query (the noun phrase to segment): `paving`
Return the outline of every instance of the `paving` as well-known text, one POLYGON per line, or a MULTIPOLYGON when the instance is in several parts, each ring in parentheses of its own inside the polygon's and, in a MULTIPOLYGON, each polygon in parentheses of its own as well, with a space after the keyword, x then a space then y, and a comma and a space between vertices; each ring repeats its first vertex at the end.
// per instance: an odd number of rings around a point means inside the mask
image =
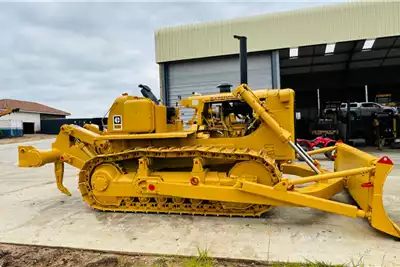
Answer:
MULTIPOLYGON (((110 213, 94 211, 81 200, 77 185, 77 169, 66 167, 64 183, 74 196, 69 197, 62 194, 56 188, 52 165, 39 168, 23 169, 17 167, 17 144, 0 145, 0 242, 31 244, 145 253, 196 255, 198 249, 208 249, 211 256, 276 261, 294 261, 317 260, 334 263, 356 263, 360 261, 368 265, 400 266, 400 242, 375 230, 364 220, 345 217, 307 208, 294 208, 278 207, 270 211, 262 218, 236 218, 125 213, 110 213)), ((395 167, 385 184, 384 204, 390 217, 400 224, 400 167, 395 167)), ((378 154, 390 156, 393 161, 400 166, 400 153, 392 150, 387 150, 378 154)), ((42 149, 50 148, 52 139, 27 142, 42 149)), ((345 202, 350 201, 344 192, 334 198, 345 202)), ((332 168, 332 163, 321 159, 324 165, 332 168)))

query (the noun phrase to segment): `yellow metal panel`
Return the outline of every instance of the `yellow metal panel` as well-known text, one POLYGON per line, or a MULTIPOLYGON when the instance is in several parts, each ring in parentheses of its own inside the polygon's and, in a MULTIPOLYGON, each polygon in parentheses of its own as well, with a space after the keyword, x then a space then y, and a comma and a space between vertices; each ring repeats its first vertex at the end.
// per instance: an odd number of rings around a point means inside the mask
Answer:
POLYGON ((156 46, 156 59, 157 63, 222 55, 237 54, 239 44, 231 37, 235 34, 248 36, 248 48, 249 52, 270 50, 284 48, 344 41, 400 35, 400 2, 352 2, 325 6, 301 10, 220 21, 166 28, 158 30, 155 34, 156 46))
MULTIPOLYGON (((180 101, 181 105, 188 108, 195 108, 199 106, 203 101, 204 103, 211 102, 222 101, 237 100, 237 98, 234 94, 230 92, 231 93, 225 93, 213 94, 194 96, 190 96, 180 101)), ((252 93, 258 98, 266 98, 270 95, 274 95, 278 94, 279 100, 283 94, 288 102, 291 98, 293 93, 291 89, 283 89, 274 92, 267 89, 268 90, 256 90, 252 93)), ((285 102, 284 100, 280 102, 285 102)))
POLYGON ((285 163, 281 164, 281 167, 283 171, 283 173, 303 177, 304 177, 316 174, 315 173, 308 165, 303 164, 299 164, 291 162, 289 163, 285 163))
POLYGON ((392 162, 387 157, 383 157, 382 159, 378 161, 376 165, 377 169, 375 175, 373 183, 373 190, 371 198, 371 206, 372 210, 371 217, 371 225, 375 228, 379 230, 390 234, 397 237, 400 237, 400 227, 390 219, 385 211, 383 203, 383 186, 386 179, 388 175, 394 166, 392 162))
POLYGON ((167 131, 167 120, 166 107, 164 106, 158 105, 154 105, 155 111, 155 123, 156 133, 162 133, 167 131))
POLYGON ((184 197, 217 201, 225 201, 242 203, 244 198, 250 203, 283 206, 292 206, 292 204, 262 196, 255 194, 247 194, 233 187, 224 186, 202 185, 196 186, 192 186, 188 184, 176 183, 155 183, 156 187, 156 193, 160 195, 168 195, 184 197))
POLYGON ((359 217, 363 218, 366 214, 361 210, 360 210, 355 206, 347 204, 332 201, 315 197, 311 195, 307 195, 296 192, 291 192, 289 191, 285 192, 277 190, 272 187, 250 182, 243 181, 243 186, 239 189, 246 192, 267 197, 276 200, 281 200, 288 203, 301 206, 310 207, 321 210, 334 213, 343 215, 355 218, 359 217))
POLYGON ((335 178, 337 179, 332 179, 327 182, 322 182, 314 183, 310 185, 303 187, 295 188, 294 191, 300 193, 310 195, 316 197, 327 199, 329 199, 333 196, 342 191, 343 191, 344 186, 343 179, 341 178, 335 178))
POLYGON ((108 118, 107 129, 108 132, 120 132, 122 131, 123 121, 124 119, 122 115, 124 114, 124 103, 129 99, 133 99, 133 97, 125 95, 122 95, 117 98, 114 102, 110 109, 108 118), (120 118, 120 119, 119 123, 114 123, 116 117, 120 118))
POLYGON ((97 136, 96 140, 113 140, 134 139, 154 139, 175 138, 184 138, 194 133, 195 132, 189 131, 185 131, 187 132, 173 132, 159 133, 139 134, 118 134, 97 136))
MULTIPOLYGON (((363 166, 373 166, 377 159, 372 156, 353 147, 349 146, 345 144, 339 143, 337 146, 337 157, 335 161, 335 171, 341 171, 352 170, 355 168, 359 168, 363 166)), ((349 192, 358 204, 364 211, 368 211, 372 190, 371 188, 364 188, 360 186, 365 183, 372 182, 372 178, 371 173, 365 173, 362 175, 356 175, 348 176, 348 180, 346 186, 348 188, 349 192)))
POLYGON ((139 99, 135 100, 127 100, 124 104, 124 113, 122 126, 124 132, 129 132, 138 133, 142 132, 147 133, 153 132, 155 129, 154 116, 154 104, 151 100, 147 99, 139 99))

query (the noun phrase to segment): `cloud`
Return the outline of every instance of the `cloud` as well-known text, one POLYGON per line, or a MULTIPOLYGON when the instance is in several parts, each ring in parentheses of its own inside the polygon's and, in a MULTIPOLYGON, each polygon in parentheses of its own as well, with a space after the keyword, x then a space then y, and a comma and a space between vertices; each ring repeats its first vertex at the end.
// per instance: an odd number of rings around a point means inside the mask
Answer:
POLYGON ((70 112, 73 117, 94 117, 103 116, 116 97, 122 93, 140 94, 137 85, 141 83, 149 85, 157 96, 159 93, 159 83, 158 66, 155 62, 154 47, 154 30, 163 27, 193 23, 288 10, 319 5, 325 3, 308 1, 302 2, 186 2, 182 1, 170 3, 166 2, 98 3, 0 3, 0 98, 11 98, 37 102, 70 112))

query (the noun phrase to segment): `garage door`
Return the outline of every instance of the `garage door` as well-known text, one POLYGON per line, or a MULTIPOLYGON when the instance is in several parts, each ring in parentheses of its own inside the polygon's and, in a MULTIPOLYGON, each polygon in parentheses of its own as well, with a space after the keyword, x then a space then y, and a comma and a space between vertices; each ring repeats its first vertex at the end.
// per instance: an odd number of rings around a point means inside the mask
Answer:
POLYGON ((34 134, 35 132, 34 127, 35 129, 35 124, 30 122, 23 122, 23 134, 34 134))
MULTIPOLYGON (((240 80, 239 57, 230 57, 228 58, 215 58, 182 62, 172 63, 168 65, 168 83, 169 87, 168 94, 168 105, 175 106, 178 101, 178 96, 184 98, 190 96, 194 92, 202 94, 211 94, 219 92, 216 86, 222 83, 229 83, 234 87, 239 84, 240 80)), ((252 54, 248 56, 248 80, 250 88, 257 89, 272 88, 271 54, 252 54)), ((185 122, 191 118, 193 114, 193 109, 181 109, 182 118, 185 122)))

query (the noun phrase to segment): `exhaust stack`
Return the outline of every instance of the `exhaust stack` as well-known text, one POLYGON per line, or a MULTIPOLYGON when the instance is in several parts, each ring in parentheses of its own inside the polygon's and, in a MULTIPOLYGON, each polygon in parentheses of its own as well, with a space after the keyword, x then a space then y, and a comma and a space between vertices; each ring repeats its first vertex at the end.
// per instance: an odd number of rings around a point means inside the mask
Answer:
POLYGON ((247 63, 247 37, 243 36, 236 35, 232 36, 236 39, 238 39, 240 42, 240 52, 239 56, 240 64, 240 83, 243 84, 248 84, 248 80, 247 76, 248 72, 247 63))

